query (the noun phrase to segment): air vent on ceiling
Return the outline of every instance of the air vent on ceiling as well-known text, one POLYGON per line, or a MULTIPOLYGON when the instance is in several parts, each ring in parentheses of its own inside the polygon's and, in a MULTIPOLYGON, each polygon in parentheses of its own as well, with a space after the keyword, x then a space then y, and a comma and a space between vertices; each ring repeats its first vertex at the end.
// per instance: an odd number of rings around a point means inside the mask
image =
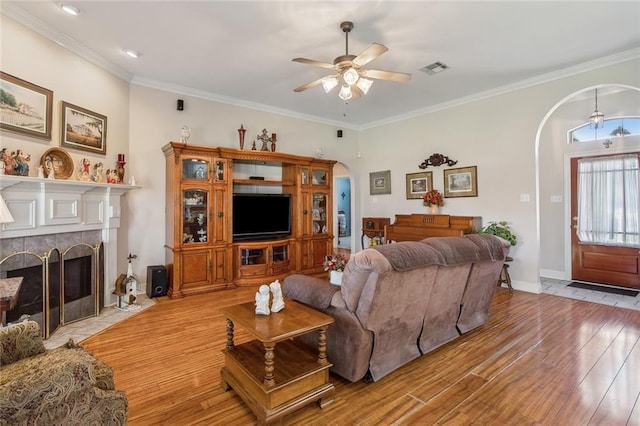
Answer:
POLYGON ((429 75, 434 75, 443 71, 449 68, 449 66, 443 63, 438 61, 424 67, 419 70, 422 71, 429 75))

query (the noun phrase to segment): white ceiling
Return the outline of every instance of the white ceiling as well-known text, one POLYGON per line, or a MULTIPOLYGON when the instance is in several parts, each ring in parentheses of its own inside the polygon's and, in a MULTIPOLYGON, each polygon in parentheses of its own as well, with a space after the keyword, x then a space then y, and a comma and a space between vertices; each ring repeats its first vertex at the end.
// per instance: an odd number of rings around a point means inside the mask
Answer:
POLYGON ((75 17, 65 14, 58 6, 62 1, 3 1, 0 5, 3 13, 132 82, 225 102, 356 128, 364 128, 580 71, 640 57, 640 1, 306 1, 64 1, 79 7, 81 14, 75 17), (301 93, 293 93, 294 88, 328 74, 330 70, 292 62, 291 58, 302 57, 331 63, 334 58, 345 53, 345 38, 338 25, 345 20, 352 20, 356 26, 349 36, 349 53, 357 55, 373 42, 385 44, 390 50, 364 68, 412 73, 411 82, 404 84, 377 80, 366 96, 347 105, 338 98, 336 90, 326 95, 320 85, 301 93), (418 69, 439 60, 451 68, 431 77, 418 69), (124 47, 140 51, 143 55, 136 61, 123 54, 124 47))

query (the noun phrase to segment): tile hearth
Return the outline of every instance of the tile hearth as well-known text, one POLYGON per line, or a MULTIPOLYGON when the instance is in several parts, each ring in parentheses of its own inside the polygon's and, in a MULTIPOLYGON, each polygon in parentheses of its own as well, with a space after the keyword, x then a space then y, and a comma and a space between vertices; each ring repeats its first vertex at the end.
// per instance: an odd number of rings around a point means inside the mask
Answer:
POLYGON ((150 307, 155 305, 155 300, 148 298, 146 294, 142 293, 137 295, 137 300, 140 308, 135 310, 125 311, 117 309, 113 306, 105 307, 98 317, 92 317, 66 325, 58 330, 50 336, 50 338, 44 341, 45 347, 51 349, 58 347, 64 344, 71 338, 76 343, 80 343, 85 339, 117 323, 141 312, 150 307))

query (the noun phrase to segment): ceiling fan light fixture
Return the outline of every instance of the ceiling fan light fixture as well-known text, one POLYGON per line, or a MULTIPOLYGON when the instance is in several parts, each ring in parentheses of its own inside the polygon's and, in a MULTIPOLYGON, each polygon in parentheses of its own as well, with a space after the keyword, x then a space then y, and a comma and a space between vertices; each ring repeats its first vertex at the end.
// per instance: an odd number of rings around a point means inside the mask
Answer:
POLYGON ((368 79, 364 78, 361 77, 357 82, 357 87, 366 95, 373 83, 373 80, 368 79))
POLYGON ((329 76, 325 78, 324 78, 322 82, 323 90, 324 88, 325 93, 327 93, 337 86, 339 82, 337 76, 329 76))
POLYGON ((356 83, 360 77, 358 73, 354 68, 350 67, 348 70, 343 73, 343 79, 348 85, 352 85, 356 83))
POLYGON ((346 85, 343 85, 340 90, 339 95, 340 98, 344 101, 351 99, 353 95, 350 87, 346 85))

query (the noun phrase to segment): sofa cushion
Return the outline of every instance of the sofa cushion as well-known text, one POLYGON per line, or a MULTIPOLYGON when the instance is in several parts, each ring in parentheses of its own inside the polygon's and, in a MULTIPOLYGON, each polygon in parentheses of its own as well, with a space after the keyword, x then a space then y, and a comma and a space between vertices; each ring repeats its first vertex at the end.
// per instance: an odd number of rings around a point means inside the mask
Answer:
POLYGON ((39 324, 34 321, 26 321, 0 328, 0 366, 13 363, 21 359, 44 353, 45 349, 40 332, 39 324))
POLYGON ((396 271, 406 271, 421 267, 433 265, 440 265, 444 263, 444 259, 440 253, 434 248, 420 242, 404 242, 401 244, 388 244, 376 246, 372 248, 384 255, 396 271))

